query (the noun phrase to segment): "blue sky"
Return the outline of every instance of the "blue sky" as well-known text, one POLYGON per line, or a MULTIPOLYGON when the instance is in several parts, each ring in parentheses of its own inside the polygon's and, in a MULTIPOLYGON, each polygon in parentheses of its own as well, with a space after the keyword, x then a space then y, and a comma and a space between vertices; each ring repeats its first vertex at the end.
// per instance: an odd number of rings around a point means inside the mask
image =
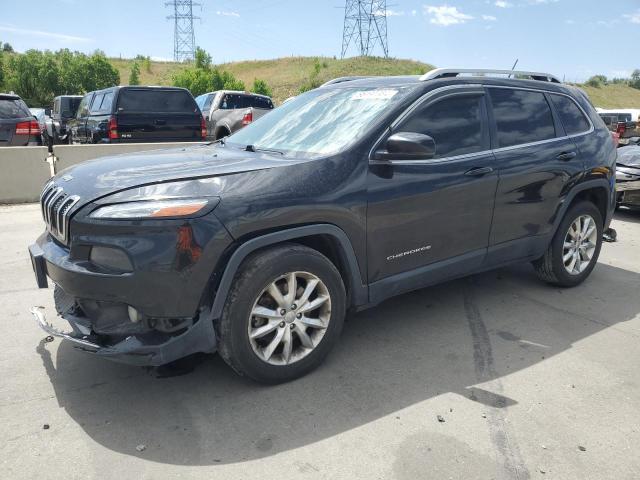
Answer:
MULTIPOLYGON (((415 59, 443 66, 510 68, 515 59, 519 58, 518 68, 549 71, 570 81, 582 80, 597 73, 613 76, 625 76, 640 65, 636 46, 640 40, 640 0, 456 0, 444 1, 389 0, 388 15, 389 48, 391 56, 415 59)), ((80 0, 0 0, 0 41, 9 41, 19 52, 31 48, 56 50, 63 47, 88 52, 100 48, 110 56, 132 57, 139 53, 161 59, 171 59, 173 44, 173 29, 163 0, 112 0, 97 3, 80 0)), ((195 23, 196 43, 210 52, 217 63, 231 60, 262 59, 294 55, 340 55, 344 0, 199 0, 203 6, 195 12, 202 18, 195 23)))

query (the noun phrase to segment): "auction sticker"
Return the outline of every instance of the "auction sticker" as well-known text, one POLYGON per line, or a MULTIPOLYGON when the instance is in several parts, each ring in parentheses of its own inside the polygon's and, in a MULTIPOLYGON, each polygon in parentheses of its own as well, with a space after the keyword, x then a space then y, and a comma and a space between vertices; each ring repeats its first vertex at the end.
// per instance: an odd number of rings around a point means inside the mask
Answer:
POLYGON ((396 93, 397 95, 397 90, 387 89, 378 89, 374 90, 360 91, 354 93, 351 98, 354 100, 373 100, 388 99, 392 98, 396 93))

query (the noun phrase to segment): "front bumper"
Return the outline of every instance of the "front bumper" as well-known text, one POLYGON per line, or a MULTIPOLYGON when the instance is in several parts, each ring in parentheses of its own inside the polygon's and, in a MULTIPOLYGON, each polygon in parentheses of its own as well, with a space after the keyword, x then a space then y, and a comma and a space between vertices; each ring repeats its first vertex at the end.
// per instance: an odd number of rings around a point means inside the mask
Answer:
POLYGON ((58 243, 46 232, 28 249, 38 286, 45 289, 51 283, 56 284, 56 309, 59 315, 70 324, 71 332, 63 332, 54 328, 46 321, 44 312, 40 307, 31 310, 38 324, 47 334, 57 336, 71 342, 80 350, 116 361, 135 365, 156 366, 168 363, 194 353, 211 353, 216 351, 216 339, 208 301, 205 297, 214 268, 222 250, 228 245, 227 235, 215 219, 206 219, 197 224, 165 225, 156 230, 137 228, 135 237, 131 232, 100 232, 92 236, 75 237, 71 249, 58 243), (127 251, 134 267, 131 272, 119 273, 96 270, 86 252, 87 246, 92 244, 114 246, 127 251), (180 232, 188 227, 192 233, 186 243, 180 232), (198 255, 185 255, 184 249, 198 247, 198 255), (58 291, 65 294, 61 308, 58 291), (127 308, 132 308, 135 313, 133 321, 127 308))
POLYGON ((31 313, 38 324, 47 334, 62 338, 73 343, 76 348, 82 351, 123 363, 140 366, 158 366, 166 364, 194 353, 213 353, 216 349, 215 335, 212 319, 205 312, 197 322, 185 332, 162 342, 155 342, 151 339, 143 336, 132 335, 112 344, 105 344, 84 325, 69 318, 65 318, 71 325, 73 332, 63 332, 57 329, 47 322, 44 312, 44 307, 31 307, 31 313))

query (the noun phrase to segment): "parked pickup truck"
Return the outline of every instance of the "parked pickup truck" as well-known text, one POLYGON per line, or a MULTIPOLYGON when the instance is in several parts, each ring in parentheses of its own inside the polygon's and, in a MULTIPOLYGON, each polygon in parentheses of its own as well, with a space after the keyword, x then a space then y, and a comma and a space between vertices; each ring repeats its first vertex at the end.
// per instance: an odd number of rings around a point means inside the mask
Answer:
POLYGON ((239 91, 222 90, 203 94, 196 98, 196 102, 201 109, 207 125, 207 139, 216 140, 228 136, 259 118, 275 107, 272 100, 267 96, 239 91))
POLYGON ((69 143, 124 143, 147 142, 197 142, 205 139, 205 121, 191 93, 187 89, 171 87, 134 86, 121 86, 87 93, 81 101, 75 118, 69 121, 69 143))
POLYGON ((68 143, 68 137, 67 124, 69 120, 75 117, 79 105, 82 99, 82 95, 62 95, 54 98, 53 105, 50 116, 45 122, 45 129, 42 135, 47 138, 47 143, 51 145, 61 143, 68 143))
POLYGON ((638 128, 638 122, 632 120, 632 113, 618 112, 608 112, 600 112, 599 115, 602 119, 610 131, 618 133, 619 137, 619 145, 625 145, 629 144, 629 138, 640 136, 640 131, 638 128))

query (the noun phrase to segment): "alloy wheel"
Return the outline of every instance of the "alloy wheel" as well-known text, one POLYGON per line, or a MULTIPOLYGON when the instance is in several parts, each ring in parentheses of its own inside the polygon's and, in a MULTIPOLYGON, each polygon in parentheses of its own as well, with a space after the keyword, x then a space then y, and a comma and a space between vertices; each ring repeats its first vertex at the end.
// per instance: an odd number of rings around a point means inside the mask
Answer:
POLYGON ((266 286, 258 296, 252 308, 248 324, 248 336, 253 351, 263 361, 272 365, 286 365, 294 363, 307 356, 319 345, 328 327, 331 315, 331 298, 326 285, 316 276, 310 273, 297 271, 288 273, 277 278, 266 286))
POLYGON ((598 232, 595 221, 590 215, 581 215, 572 222, 565 236, 563 247, 563 263, 568 273, 572 275, 578 275, 585 271, 592 261, 597 244, 597 236, 598 232))

